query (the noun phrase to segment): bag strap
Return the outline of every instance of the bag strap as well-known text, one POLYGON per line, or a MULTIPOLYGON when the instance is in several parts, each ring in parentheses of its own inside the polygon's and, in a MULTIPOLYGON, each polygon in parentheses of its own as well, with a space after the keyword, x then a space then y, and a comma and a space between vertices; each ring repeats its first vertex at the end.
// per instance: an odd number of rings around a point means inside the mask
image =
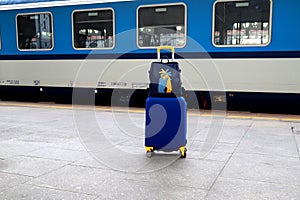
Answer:
POLYGON ((172 54, 172 62, 174 62, 175 52, 175 48, 172 46, 159 46, 157 49, 157 57, 160 62, 161 58, 160 60, 160 54, 162 49, 165 50, 171 50, 172 54))
POLYGON ((169 63, 169 59, 168 56, 164 56, 166 55, 162 56, 161 61, 160 59, 161 63, 169 63), (167 60, 167 62, 162 62, 165 60, 167 60))

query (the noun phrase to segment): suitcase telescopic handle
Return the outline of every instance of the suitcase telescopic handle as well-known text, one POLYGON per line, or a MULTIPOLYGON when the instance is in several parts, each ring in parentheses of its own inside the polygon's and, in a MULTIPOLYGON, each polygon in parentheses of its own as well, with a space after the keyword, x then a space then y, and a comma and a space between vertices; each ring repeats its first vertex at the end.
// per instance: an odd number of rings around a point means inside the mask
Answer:
POLYGON ((173 46, 159 46, 157 49, 157 57, 160 62, 160 56, 161 50, 171 50, 172 54, 172 61, 174 61, 175 49, 173 46))

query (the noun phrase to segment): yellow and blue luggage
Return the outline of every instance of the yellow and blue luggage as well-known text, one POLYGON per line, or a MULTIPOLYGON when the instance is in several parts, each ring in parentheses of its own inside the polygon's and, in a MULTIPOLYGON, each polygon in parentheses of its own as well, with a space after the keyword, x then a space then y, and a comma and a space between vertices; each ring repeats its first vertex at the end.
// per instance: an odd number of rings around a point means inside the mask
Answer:
POLYGON ((149 87, 149 96, 152 97, 178 97, 182 96, 182 84, 180 76, 181 72, 178 62, 174 62, 174 48, 169 46, 163 46, 158 48, 157 53, 158 57, 158 61, 152 62, 151 65, 149 73, 149 78, 150 82, 149 87), (160 59, 160 53, 161 49, 168 49, 169 47, 172 51, 172 59, 170 62, 168 58, 166 59, 160 59), (164 63, 163 60, 167 60, 164 63))
POLYGON ((145 145, 148 158, 152 156, 153 150, 170 152, 179 150, 182 158, 186 158, 187 128, 187 104, 182 94, 182 89, 180 75, 181 72, 178 63, 174 61, 174 47, 158 47, 158 58, 160 58, 160 49, 172 49, 172 62, 164 62, 160 61, 152 63, 150 68, 149 75, 150 82, 149 87, 149 96, 146 101, 146 116, 145 139, 145 145))

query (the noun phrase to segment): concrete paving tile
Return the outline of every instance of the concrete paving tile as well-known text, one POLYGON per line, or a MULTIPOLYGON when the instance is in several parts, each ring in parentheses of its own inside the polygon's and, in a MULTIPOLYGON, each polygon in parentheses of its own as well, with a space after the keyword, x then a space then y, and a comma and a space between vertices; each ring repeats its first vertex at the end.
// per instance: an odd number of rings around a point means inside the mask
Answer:
POLYGON ((253 120, 253 125, 252 123, 251 128, 268 129, 268 128, 276 130, 276 129, 291 130, 291 122, 278 121, 270 120, 253 120))
POLYGON ((70 162, 63 161, 51 160, 42 158, 38 158, 22 156, 18 156, 11 158, 3 161, 6 167, 0 169, 0 171, 10 173, 23 175, 28 176, 32 176, 36 177, 60 168, 65 165, 69 163, 70 162))
POLYGON ((111 169, 108 166, 101 162, 101 159, 99 162, 99 159, 95 158, 91 155, 88 156, 82 159, 72 162, 70 165, 86 167, 92 168, 109 169, 111 169))
MULTIPOLYGON (((227 115, 224 121, 224 127, 233 127, 231 126, 238 127, 249 127, 253 124, 253 120, 251 119, 245 119, 241 118, 235 119, 231 119, 229 114, 228 116, 227 115), (226 118, 228 117, 230 118, 226 118)), ((239 116, 243 116, 242 113, 238 113, 239 116)), ((248 115, 246 114, 245 114, 246 116, 248 115)))
POLYGON ((237 152, 250 153, 273 155, 283 156, 298 157, 297 147, 296 146, 294 136, 290 133, 285 134, 287 135, 281 134, 264 133, 260 130, 249 130, 241 142, 237 149, 237 152))
POLYGON ((190 142, 191 141, 197 140, 201 141, 205 141, 209 132, 210 129, 208 128, 204 128, 200 130, 199 130, 195 133, 192 135, 190 133, 188 128, 188 132, 187 136, 190 142))
POLYGON ((86 151, 84 144, 80 140, 79 138, 73 138, 71 139, 62 139, 64 140, 59 139, 55 142, 53 141, 44 143, 44 146, 55 148, 70 150, 85 151, 86 151))
POLYGON ((88 156, 91 156, 85 151, 81 151, 62 149, 50 147, 46 147, 33 151, 30 152, 22 155, 26 156, 37 157, 42 158, 58 160, 67 161, 76 161, 84 158, 88 156))
POLYGON ((206 137, 206 132, 203 132, 203 130, 208 130, 211 125, 209 121, 205 120, 202 119, 204 118, 198 117, 194 117, 188 116, 187 119, 187 136, 188 140, 191 139, 197 138, 202 139, 205 135, 206 137), (199 137, 200 136, 202 137, 199 137))
POLYGON ((4 159, 30 152, 31 151, 38 150, 36 149, 42 148, 43 144, 38 143, 26 142, 16 140, 12 139, 12 140, 5 141, 1 141, 0 144, 0 158, 4 159))
POLYGON ((146 156, 145 151, 142 147, 140 148, 135 148, 133 147, 129 148, 126 146, 116 146, 118 147, 108 149, 104 149, 103 151, 96 152, 92 152, 93 157, 99 162, 103 164, 107 167, 114 170, 129 173, 145 173, 151 171, 153 171, 164 168, 168 166, 179 158, 179 153, 175 153, 156 152, 150 159, 146 156))
MULTIPOLYGON (((143 132, 144 124, 145 124, 144 119, 144 114, 139 113, 121 112, 105 112, 97 111, 92 113, 92 111, 88 111, 90 112, 84 112, 84 116, 85 115, 89 117, 93 117, 97 123, 98 128, 103 131, 108 130, 118 130, 122 135, 123 133, 126 137, 127 134, 132 134, 140 132, 143 132)), ((85 120, 83 119, 76 124, 80 124, 80 123, 85 120)))
POLYGON ((96 198, 96 196, 71 192, 62 190, 49 188, 34 186, 27 184, 22 184, 4 191, 0 192, 0 196, 2 200, 18 200, 39 199, 55 199, 74 200, 92 200, 96 198))
POLYGON ((298 154, 299 156, 299 160, 300 158, 300 136, 296 135, 298 136, 295 136, 296 143, 297 147, 298 154))
POLYGON ((300 123, 296 123, 295 122, 291 123, 291 129, 294 135, 296 136, 300 136, 300 123))
POLYGON ((288 135, 292 134, 291 128, 291 124, 290 122, 274 121, 261 121, 254 120, 252 126, 251 124, 250 130, 256 131, 260 131, 261 133, 277 135, 288 135))
POLYGON ((148 158, 145 153, 139 155, 139 159, 138 164, 135 164, 136 167, 134 168, 131 166, 127 167, 127 168, 132 170, 128 171, 134 174, 147 174, 161 171, 169 167, 176 162, 181 159, 180 156, 179 151, 167 152, 159 151, 155 151, 152 156, 151 158, 148 158))
POLYGON ((109 188, 116 186, 126 177, 126 173, 117 172, 117 171, 86 167, 70 165, 66 166, 53 172, 37 178, 33 180, 28 183, 36 186, 53 188, 63 190, 79 193, 93 195, 99 195, 104 192, 108 192, 109 188))
POLYGON ((199 159, 215 161, 225 162, 229 159, 232 154, 230 153, 215 152, 213 151, 209 152, 206 154, 201 153, 201 151, 197 151, 191 150, 188 149, 187 154, 187 158, 192 159, 199 159))
POLYGON ((233 153, 235 151, 236 147, 237 144, 228 143, 224 143, 221 142, 217 143, 214 147, 212 151, 217 152, 229 153, 233 153))
POLYGON ((9 116, 6 116, 7 121, 8 120, 18 121, 21 123, 32 123, 30 122, 37 123, 46 123, 53 120, 57 119, 57 117, 55 118, 49 118, 50 115, 58 112, 63 113, 65 112, 63 110, 57 111, 50 109, 39 108, 25 107, 2 107, 3 112, 10 113, 9 116), (25 116, 18 114, 20 113, 26 113, 26 117, 23 117, 25 116))
POLYGON ((267 199, 285 199, 296 200, 300 198, 300 193, 299 186, 293 185, 282 184, 278 184, 263 182, 252 181, 236 179, 223 178, 219 178, 214 185, 207 195, 206 199, 211 200, 220 200, 227 199, 225 200, 246 199, 256 200, 267 199))
POLYGON ((208 190, 209 188, 217 177, 220 171, 223 167, 225 163, 224 162, 203 160, 187 159, 178 159, 169 165, 164 168, 153 171, 148 173, 144 173, 128 175, 127 178, 138 181, 148 181, 152 184, 157 185, 171 185, 185 187, 183 188, 189 187, 196 188, 204 190, 208 190))
POLYGON ((113 117, 115 118, 110 119, 106 119, 99 122, 98 123, 99 132, 105 136, 107 140, 111 142, 113 144, 117 144, 123 141, 125 141, 129 139, 133 140, 137 138, 144 138, 145 130, 143 117, 139 114, 140 121, 136 120, 137 116, 131 117, 133 116, 127 116, 127 114, 123 115, 123 116, 118 113, 113 117))
MULTIPOLYGON (((107 146, 107 148, 114 145, 124 141, 128 136, 125 134, 133 134, 136 132, 125 132, 129 129, 126 127, 118 127, 117 125, 113 125, 113 127, 105 129, 106 128, 100 127, 104 125, 99 125, 95 118, 96 117, 88 112, 81 112, 76 114, 79 115, 75 117, 77 121, 76 122, 78 136, 79 136, 82 143, 84 145, 91 151, 96 151, 98 148, 98 146, 107 146)), ((115 122, 105 122, 104 124, 112 125, 115 122)))
POLYGON ((291 122, 291 128, 293 135, 294 136, 298 151, 299 157, 300 159, 300 123, 297 123, 293 122, 292 124, 291 122))
MULTIPOLYGON (((107 129, 109 130, 105 130, 98 133, 101 134, 102 134, 107 142, 114 146, 121 143, 126 141, 130 139, 135 140, 138 138, 136 137, 140 137, 142 136, 126 135, 121 131, 117 129, 107 129)), ((83 141, 87 138, 83 138, 86 136, 85 135, 81 135, 83 141)), ((86 137, 88 137, 87 135, 86 137)))
POLYGON ((234 144, 239 142, 245 133, 248 129, 248 127, 238 125, 234 126, 232 125, 228 126, 224 124, 220 124, 216 126, 213 126, 200 130, 193 137, 189 137, 193 140, 197 140, 204 141, 211 143, 219 142, 226 143, 232 143, 234 144))
POLYGON ((299 158, 288 157, 276 156, 272 156, 253 154, 235 153, 229 161, 223 171, 221 175, 222 177, 229 178, 248 180, 254 181, 274 183, 283 184, 296 185, 300 186, 299 179, 300 181, 300 162, 299 158))
POLYGON ((27 135, 25 135, 16 139, 16 140, 24 142, 27 142, 39 144, 43 144, 43 146, 48 145, 53 145, 61 143, 65 143, 64 144, 72 142, 72 140, 78 139, 78 134, 77 136, 76 132, 69 132, 64 130, 58 131, 52 130, 48 130, 46 131, 38 131, 33 134, 27 135))
POLYGON ((146 154, 146 152, 143 140, 142 141, 140 140, 128 140, 124 142, 119 144, 120 145, 116 145, 116 147, 125 153, 134 154, 146 154))
MULTIPOLYGON (((0 172, 0 192, 11 187, 13 187, 20 184, 24 183, 32 179, 32 177, 20 175, 15 174, 11 174, 3 172, 0 172)), ((2 161, 0 161, 0 170, 7 167, 6 164, 2 161)), ((2 199, 1 196, 1 192, 0 194, 0 198, 2 199)))
POLYGON ((245 134, 248 130, 248 127, 238 126, 224 126, 221 131, 221 134, 219 135, 218 142, 223 143, 231 143, 236 144, 240 142, 245 134))
POLYGON ((5 126, 1 126, 0 138, 0 142, 3 141, 5 141, 13 139, 24 136, 29 135, 33 133, 31 129, 30 129, 25 125, 17 124, 19 125, 11 125, 5 124, 5 126), (26 127, 28 128, 23 128, 26 127))
POLYGON ((191 144, 189 148, 190 150, 197 151, 204 154, 204 153, 206 154, 213 151, 214 152, 229 153, 229 154, 233 153, 237 145, 238 144, 226 143, 217 142, 213 143, 205 142, 194 140, 196 141, 191 141, 190 140, 191 144))
POLYGON ((300 146, 300 135, 296 135, 295 138, 295 139, 298 145, 299 148, 300 146))
POLYGON ((139 199, 147 199, 151 200, 160 199, 162 200, 167 199, 181 200, 184 199, 200 199, 198 200, 204 199, 205 195, 206 195, 207 191, 196 188, 192 188, 179 186, 169 185, 165 184, 161 185, 152 184, 151 182, 145 181, 123 180, 119 184, 109 188, 104 187, 103 189, 106 189, 106 191, 101 192, 97 199, 97 200, 108 199, 122 199, 126 200, 139 199))
POLYGON ((282 128, 278 127, 269 127, 263 128, 265 127, 259 128, 255 128, 251 127, 250 130, 254 130, 254 131, 258 130, 262 132, 260 133, 269 134, 277 135, 282 136, 280 135, 285 136, 289 134, 292 134, 291 127, 286 128, 280 127, 282 128))
POLYGON ((43 137, 57 138, 64 139, 71 139, 76 138, 78 137, 77 132, 73 129, 55 129, 53 128, 46 131, 40 133, 38 132, 32 135, 43 137))
MULTIPOLYGON (((65 131, 73 127, 72 121, 72 115, 68 116, 63 116, 64 110, 57 111, 49 109, 45 109, 31 108, 31 109, 19 107, 15 109, 9 113, 8 117, 0 119, 7 121, 6 132, 10 133, 12 134, 5 134, 11 137, 15 138, 32 134, 47 132, 55 133, 55 131, 59 130, 63 130, 65 131)), ((2 132, 2 136, 5 132, 2 132)), ((4 137, 1 137, 2 141, 4 137)))

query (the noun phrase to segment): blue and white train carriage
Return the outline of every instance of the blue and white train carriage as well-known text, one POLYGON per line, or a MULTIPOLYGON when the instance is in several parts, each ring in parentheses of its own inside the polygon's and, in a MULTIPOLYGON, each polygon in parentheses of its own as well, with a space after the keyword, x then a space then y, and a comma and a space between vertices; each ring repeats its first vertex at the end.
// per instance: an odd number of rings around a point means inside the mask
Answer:
POLYGON ((97 102, 115 95, 117 100, 124 103, 130 99, 143 105, 146 97, 149 64, 156 58, 156 47, 167 45, 174 46, 176 50, 176 59, 182 68, 183 86, 187 92, 189 104, 199 104, 201 108, 210 108, 213 103, 226 103, 228 109, 235 109, 255 111, 265 107, 265 111, 277 111, 281 109, 290 113, 299 113, 298 103, 300 99, 300 0, 181 0, 177 1, 161 0, 58 0, 8 0, 0 2, 0 99, 33 96, 39 100, 57 101, 59 97, 71 98, 75 87, 84 96, 92 92, 97 102))

